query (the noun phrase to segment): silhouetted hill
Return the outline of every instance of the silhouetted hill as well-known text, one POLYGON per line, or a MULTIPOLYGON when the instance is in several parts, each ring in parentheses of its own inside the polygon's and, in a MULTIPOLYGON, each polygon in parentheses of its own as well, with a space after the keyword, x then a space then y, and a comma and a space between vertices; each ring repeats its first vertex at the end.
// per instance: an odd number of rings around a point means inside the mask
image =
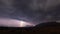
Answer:
POLYGON ((16 33, 21 32, 23 34, 23 33, 32 34, 32 33, 35 34, 33 33, 39 34, 37 33, 44 34, 51 34, 56 33, 54 34, 59 34, 60 30, 60 23, 54 22, 47 22, 45 23, 39 24, 34 27, 22 27, 24 28, 18 27, 2 27, 1 26, 0 31, 5 32, 11 32, 16 33))

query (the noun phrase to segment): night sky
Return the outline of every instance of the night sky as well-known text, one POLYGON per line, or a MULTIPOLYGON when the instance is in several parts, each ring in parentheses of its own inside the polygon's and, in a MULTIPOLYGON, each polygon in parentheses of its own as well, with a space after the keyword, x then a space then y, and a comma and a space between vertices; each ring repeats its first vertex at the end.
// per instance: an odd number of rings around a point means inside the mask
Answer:
MULTIPOLYGON (((51 5, 46 4, 48 3, 45 3, 49 1, 39 0, 7 0, 3 1, 5 0, 0 0, 0 19, 1 17, 0 21, 1 21, 2 19, 3 23, 7 24, 8 19, 13 21, 11 22, 10 20, 9 23, 11 23, 16 22, 12 20, 21 21, 26 21, 28 23, 32 23, 36 25, 37 24, 43 23, 44 22, 55 21, 60 20, 60 4, 59 3, 55 5, 56 4, 49 6, 51 5), (6 23, 5 21, 6 19, 6 23)), ((15 26, 19 26, 18 27, 20 26, 14 24, 14 27, 15 26)), ((9 25, 8 23, 7 27, 9 25)), ((53 3, 55 2, 54 0, 53 3)), ((18 24, 17 22, 16 24, 18 24)), ((10 25, 12 25, 13 26, 13 24, 10 25)), ((2 22, 0 22, 0 23, 1 23, 2 22)))

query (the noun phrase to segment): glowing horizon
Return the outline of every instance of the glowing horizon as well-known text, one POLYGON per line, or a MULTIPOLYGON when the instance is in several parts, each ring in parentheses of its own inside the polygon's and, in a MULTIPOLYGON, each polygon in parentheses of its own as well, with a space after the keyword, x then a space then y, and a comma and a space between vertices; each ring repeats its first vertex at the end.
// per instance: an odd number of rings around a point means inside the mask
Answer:
POLYGON ((13 19, 12 19, 0 18, 0 26, 12 27, 27 27, 27 25, 30 26, 35 26, 35 24, 28 22, 19 20, 13 19))

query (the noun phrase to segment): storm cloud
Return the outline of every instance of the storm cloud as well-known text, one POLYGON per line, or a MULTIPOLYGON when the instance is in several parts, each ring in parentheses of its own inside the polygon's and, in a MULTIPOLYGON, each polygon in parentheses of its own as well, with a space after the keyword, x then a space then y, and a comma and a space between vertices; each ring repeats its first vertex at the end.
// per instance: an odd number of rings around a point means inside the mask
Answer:
MULTIPOLYGON (((16 19, 18 22, 19 20, 26 21, 30 23, 33 23, 33 24, 39 24, 39 23, 48 22, 48 21, 57 21, 57 20, 60 20, 60 0, 0 0, 0 17, 3 17, 3 19, 0 18, 0 21, 2 21, 5 22, 6 25, 6 22, 9 22, 5 20, 10 20, 10 22, 9 23, 11 24, 12 23, 12 24, 14 23, 16 24, 15 22, 16 19), (7 18, 10 18, 10 19, 7 19, 7 18), (12 22, 14 22, 12 23, 12 22), (11 20, 12 20, 12 21, 11 20), (11 23, 10 22, 11 22, 11 23)), ((11 26, 18 26, 19 24, 17 23, 18 25, 11 25, 11 26)), ((8 25, 8 24, 7 25, 8 25)))

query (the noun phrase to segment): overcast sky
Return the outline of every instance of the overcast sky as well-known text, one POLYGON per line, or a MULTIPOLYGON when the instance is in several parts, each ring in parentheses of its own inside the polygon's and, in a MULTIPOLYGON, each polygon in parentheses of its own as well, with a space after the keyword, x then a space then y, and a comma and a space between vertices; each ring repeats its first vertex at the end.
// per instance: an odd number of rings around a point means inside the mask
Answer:
MULTIPOLYGON (((33 23, 33 24, 38 24, 43 22, 47 22, 47 21, 56 21, 56 20, 60 20, 60 10, 59 9, 60 9, 60 3, 59 2, 58 3, 55 0, 52 1, 53 4, 50 4, 52 2, 49 0, 46 1, 46 0, 0 0, 0 18, 3 17, 3 18, 7 18, 2 20, 3 22, 5 22, 5 20, 8 22, 6 19, 9 18, 10 20, 22 20, 22 21, 26 21, 30 23, 33 23), (57 4, 56 3, 57 3, 57 4), (46 10, 47 9, 47 10, 46 10)), ((1 21, 1 19, 0 20, 1 21)), ((10 21, 9 22, 10 23, 10 21)), ((58 1, 59 1, 59 0, 58 1)), ((12 23, 12 22, 11 22, 12 23)), ((18 24, 18 23, 17 24, 18 24)))

